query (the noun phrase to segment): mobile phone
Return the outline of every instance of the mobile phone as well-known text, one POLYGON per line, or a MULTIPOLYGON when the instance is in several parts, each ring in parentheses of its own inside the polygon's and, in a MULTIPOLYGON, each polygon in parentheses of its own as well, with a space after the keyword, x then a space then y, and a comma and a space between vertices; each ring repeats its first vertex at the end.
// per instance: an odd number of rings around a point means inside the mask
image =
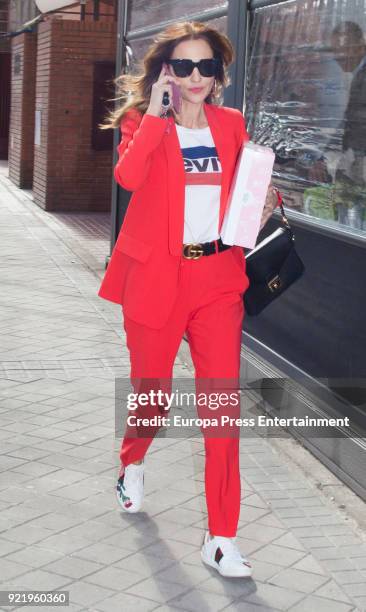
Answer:
MULTIPOLYGON (((179 86, 173 81, 170 83, 172 87, 172 99, 173 97, 172 104, 174 109, 176 113, 179 113, 181 109, 182 98, 181 94, 181 90, 179 86)), ((165 73, 166 74, 172 74, 170 70, 170 68, 164 61, 163 65, 165 73)))

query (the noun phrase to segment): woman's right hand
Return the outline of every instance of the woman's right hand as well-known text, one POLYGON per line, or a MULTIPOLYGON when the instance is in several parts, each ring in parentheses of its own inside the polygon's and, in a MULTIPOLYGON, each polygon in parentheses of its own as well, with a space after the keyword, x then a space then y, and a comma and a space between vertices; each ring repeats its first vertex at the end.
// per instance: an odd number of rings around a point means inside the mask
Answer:
POLYGON ((162 109, 162 104, 164 93, 166 90, 169 95, 170 104, 172 104, 172 87, 169 82, 175 81, 179 85, 178 79, 171 74, 166 74, 165 70, 163 65, 157 81, 152 84, 151 93, 149 105, 146 111, 146 114, 151 114, 156 116, 160 116, 162 109))
POLYGON ((276 207, 279 206, 279 201, 276 189, 271 181, 269 185, 267 191, 265 204, 264 206, 260 223, 260 227, 259 231, 261 231, 269 219, 272 215, 276 207))

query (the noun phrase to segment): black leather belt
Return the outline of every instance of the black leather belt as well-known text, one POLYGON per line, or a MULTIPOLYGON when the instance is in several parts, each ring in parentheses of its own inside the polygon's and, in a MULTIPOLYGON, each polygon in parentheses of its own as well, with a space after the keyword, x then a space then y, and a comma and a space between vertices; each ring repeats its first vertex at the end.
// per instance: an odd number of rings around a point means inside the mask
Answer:
POLYGON ((203 255, 209 255, 217 253, 215 252, 220 252, 232 247, 232 245, 227 245, 223 243, 221 237, 218 239, 210 242, 202 243, 197 243, 183 244, 182 253, 183 256, 188 259, 199 259, 203 255))

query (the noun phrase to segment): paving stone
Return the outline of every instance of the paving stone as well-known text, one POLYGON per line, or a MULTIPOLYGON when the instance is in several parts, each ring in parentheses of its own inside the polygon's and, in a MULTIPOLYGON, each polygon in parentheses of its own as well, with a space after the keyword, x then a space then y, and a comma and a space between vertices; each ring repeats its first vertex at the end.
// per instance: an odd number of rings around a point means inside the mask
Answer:
MULTIPOLYGON (((366 570, 366 557, 352 557, 352 564, 360 570, 366 570)), ((1 550, 1 545, 0 548, 1 550)))
POLYGON ((115 563, 117 561, 121 561, 125 557, 131 555, 130 551, 126 551, 113 546, 99 542, 81 549, 73 553, 73 557, 77 557, 81 559, 84 559, 107 565, 115 563))
POLYGON ((361 543, 363 544, 353 545, 348 545, 350 546, 345 545, 339 546, 338 551, 339 549, 339 554, 342 556, 347 556, 353 559, 354 558, 361 557, 366 555, 366 543, 361 543))
POLYGON ((39 545, 41 547, 50 550, 54 550, 60 553, 69 554, 79 550, 83 549, 87 546, 90 545, 90 541, 83 537, 79 537, 74 534, 69 534, 67 530, 66 532, 58 534, 52 535, 42 541, 39 545))
POLYGON ((232 598, 222 595, 216 593, 204 592, 198 589, 193 589, 187 593, 181 595, 171 600, 171 604, 176 607, 195 612, 199 610, 203 612, 215 612, 221 610, 226 609, 227 605, 232 602, 232 598))
MULTIPOLYGON (((283 522, 274 514, 269 513, 261 517, 256 523, 258 526, 265 525, 281 528, 285 528, 285 526, 283 522)), ((286 523, 287 525, 287 520, 286 523)))
POLYGON ((311 522, 306 517, 302 509, 296 506, 292 507, 286 507, 284 508, 276 507, 275 512, 278 517, 283 520, 289 518, 295 518, 311 522))
POLYGON ((293 564, 305 556, 305 552, 295 550, 288 548, 277 546, 273 544, 268 544, 270 545, 264 546, 252 554, 253 564, 255 559, 266 562, 272 562, 281 566, 287 567, 293 564))
POLYGON ((339 574, 341 571, 345 573, 349 572, 356 569, 356 567, 350 559, 341 557, 336 559, 324 559, 323 564, 325 568, 332 572, 336 572, 339 574))
POLYGON ((314 610, 321 612, 350 612, 353 608, 348 604, 343 603, 325 599, 323 598, 310 595, 297 604, 289 608, 290 612, 308 612, 314 610))
POLYGON ((304 546, 299 541, 291 532, 285 532, 284 534, 274 540, 273 539, 273 544, 277 545, 278 546, 283 546, 287 548, 290 548, 302 551, 305 550, 304 546))
POLYGON ((27 573, 15 578, 11 583, 7 582, 7 589, 11 590, 15 589, 24 590, 52 590, 56 589, 65 590, 69 590, 64 586, 70 584, 70 580, 69 578, 48 572, 42 569, 37 569, 30 571, 27 567, 27 573))
MULTIPOLYGON (((32 568, 38 568, 46 565, 58 559, 62 558, 63 555, 54 551, 46 549, 43 549, 37 546, 28 546, 19 550, 7 556, 7 560, 12 561, 26 565, 32 568)), ((0 572, 2 570, 0 562, 0 572)))
POLYGON ((73 526, 78 525, 82 523, 81 517, 77 518, 65 515, 57 512, 53 512, 42 516, 38 516, 35 520, 32 521, 32 525, 42 527, 51 530, 55 532, 59 532, 69 528, 73 526))
MULTIPOLYGON (((160 580, 154 576, 154 577, 143 580, 125 590, 125 592, 136 596, 143 594, 146 599, 150 599, 159 603, 166 603, 179 595, 185 593, 189 590, 186 586, 182 586, 181 584, 160 580)), ((173 605, 175 605, 173 601, 173 605)))
POLYGON ((285 533, 285 529, 281 529, 276 527, 261 525, 259 529, 250 524, 238 530, 238 535, 247 539, 251 539, 251 537, 257 541, 267 543, 277 539, 279 537, 285 533))
POLYGON ((294 590, 306 593, 311 593, 317 589, 321 585, 328 581, 328 577, 307 572, 308 571, 302 571, 298 569, 288 568, 289 569, 282 570, 271 578, 271 584, 275 584, 282 587, 296 589, 294 590))
POLYGON ((264 606, 252 604, 246 601, 242 601, 239 599, 236 600, 230 605, 224 608, 225 612, 272 612, 278 610, 278 608, 264 606))
POLYGON ((332 579, 324 585, 317 589, 315 594, 318 596, 323 597, 330 599, 347 603, 351 603, 351 599, 341 587, 332 579))
POLYGON ((155 575, 160 579, 180 584, 187 587, 200 585, 201 588, 207 579, 207 572, 205 567, 198 567, 185 563, 184 560, 179 563, 173 563, 168 567, 158 571, 155 575))
POLYGON ((47 565, 46 569, 47 571, 56 573, 60 575, 75 579, 85 578, 88 575, 98 571, 103 567, 102 564, 89 561, 69 555, 47 565))
POLYGON ((279 572, 282 568, 281 566, 273 563, 268 563, 264 561, 259 561, 257 558, 255 561, 250 559, 252 562, 253 572, 252 577, 254 581, 265 582, 270 581, 271 578, 279 572))
POLYGON ((16 551, 22 550, 23 546, 19 543, 12 542, 4 539, 0 538, 0 557, 7 555, 16 551))
POLYGON ((8 580, 25 573, 25 572, 29 571, 29 567, 27 565, 3 558, 0 561, 0 583, 3 583, 8 580))
POLYGON ((174 563, 171 558, 148 555, 139 552, 130 555, 113 564, 115 567, 130 571, 144 578, 149 577, 165 569, 172 567, 174 563))
POLYGON ((309 549, 328 548, 332 544, 328 538, 324 536, 304 537, 298 536, 299 539, 303 546, 309 549))
POLYGON ((200 547, 202 543, 204 535, 204 531, 199 527, 192 526, 184 527, 181 529, 177 529, 177 525, 178 524, 166 521, 162 521, 157 514, 154 519, 158 528, 158 534, 161 539, 169 538, 169 540, 173 540, 178 542, 182 542, 190 545, 200 547))
POLYGON ((123 590, 139 582, 144 579, 139 575, 133 572, 125 570, 115 566, 108 566, 84 578, 84 581, 107 588, 113 589, 117 591, 123 590))
POLYGON ((10 540, 14 542, 18 542, 23 543, 27 545, 42 541, 50 535, 52 534, 51 530, 25 523, 17 527, 10 528, 6 532, 2 533, 2 537, 10 540))
POLYGON ((295 509, 297 504, 288 497, 284 497, 283 499, 274 499, 269 502, 270 507, 276 510, 277 509, 295 509))
POLYGON ((153 610, 158 610, 157 603, 146 599, 141 596, 135 596, 131 594, 123 593, 119 593, 111 597, 110 597, 96 604, 94 608, 95 612, 111 612, 116 610, 120 610, 126 612, 130 611, 143 612, 149 612, 153 610))
POLYGON ((14 471, 18 471, 25 475, 28 475, 28 477, 35 477, 53 473, 57 470, 57 467, 50 465, 46 465, 40 462, 33 461, 23 464, 17 468, 14 468, 14 471))
POLYGON ((366 596, 366 583, 363 579, 361 583, 359 583, 343 584, 343 588, 346 593, 351 597, 355 597, 366 596))
MULTIPOLYGON (((241 504, 243 513, 246 506, 253 506, 259 508, 267 509, 269 507, 268 506, 265 500, 257 494, 256 493, 250 494, 249 494, 245 491, 242 496, 242 499, 244 499, 244 503, 241 504)), ((246 485, 245 487, 241 487, 246 489, 246 485)))
POLYGON ((101 602, 115 594, 115 592, 97 585, 95 585, 79 580, 68 585, 67 589, 69 592, 69 600, 82 606, 87 609, 91 608, 94 609, 98 602, 101 602))
MULTIPOLYGON (((1 455, 0 458, 0 472, 6 471, 10 469, 14 469, 26 463, 23 459, 5 455, 1 455)), ((1 428, 1 424, 0 422, 0 426, 1 428)))
POLYGON ((318 534, 322 535, 322 531, 316 528, 315 525, 309 525, 311 526, 292 527, 292 532, 299 538, 308 538, 313 537, 318 534))
POLYGON ((348 524, 338 523, 340 522, 336 519, 339 517, 333 517, 338 521, 333 524, 329 525, 325 525, 321 527, 322 533, 328 536, 331 535, 349 534, 350 532, 350 528, 348 524))
POLYGON ((321 575, 326 575, 327 573, 325 568, 321 566, 313 556, 309 554, 305 557, 293 565, 293 569, 296 569, 316 574, 321 575))
POLYGON ((325 505, 319 505, 321 506, 309 507, 304 507, 304 510, 305 514, 311 517, 316 517, 317 522, 323 518, 324 523, 327 524, 331 523, 332 519, 333 519, 332 514, 328 507, 323 506, 325 505))
POLYGON ((13 471, 9 470, 8 471, 0 473, 0 489, 6 489, 10 485, 14 485, 18 484, 19 485, 23 483, 28 479, 27 475, 13 471))
POLYGON ((149 545, 144 547, 144 553, 148 555, 155 555, 159 556, 168 557, 174 560, 181 559, 185 558, 188 555, 196 552, 196 547, 185 543, 173 540, 167 539, 165 540, 160 540, 149 545))
POLYGON ((275 585, 263 583, 258 583, 255 592, 245 597, 240 598, 243 601, 269 607, 273 607, 280 610, 287 610, 296 603, 297 603, 304 597, 303 593, 290 589, 286 589, 275 585))
POLYGON ((340 517, 335 515, 327 514, 323 516, 317 515, 312 517, 313 522, 316 521, 316 524, 321 528, 323 533, 327 535, 330 532, 326 532, 325 529, 328 528, 339 526, 340 522, 340 517))
POLYGON ((339 547, 342 546, 351 546, 355 545, 357 547, 361 545, 362 544, 362 540, 356 536, 350 531, 348 534, 331 535, 328 535, 329 540, 337 546, 339 547))
POLYGON ((241 520, 246 524, 251 523, 269 514, 270 512, 268 508, 260 508, 252 506, 246 506, 241 512, 241 520))
POLYGON ((322 560, 333 559, 338 559, 339 557, 339 550, 334 546, 335 547, 318 548, 312 549, 312 553, 317 559, 322 560))
MULTIPOLYGON (((115 530, 113 534, 100 540, 105 544, 116 546, 130 552, 131 554, 141 549, 145 549, 157 541, 157 536, 152 533, 147 533, 144 531, 140 534, 137 528, 133 529, 115 530)), ((136 516, 132 516, 132 521, 136 519, 141 521, 141 517, 136 516)), ((167 546, 164 540, 161 541, 161 546, 167 546)), ((154 554, 154 549, 149 549, 151 550, 150 554, 154 554)), ((132 527, 134 523, 130 523, 132 527)), ((128 518, 131 518, 130 514, 128 518)))
POLYGON ((343 571, 341 572, 337 571, 333 571, 333 576, 337 583, 341 585, 356 584, 360 584, 365 582, 365 577, 361 572, 357 571, 343 571))
POLYGON ((204 592, 210 592, 228 596, 233 599, 243 598, 255 591, 256 587, 256 581, 253 577, 240 579, 222 577, 212 568, 205 565, 206 573, 206 580, 195 587, 204 592))
POLYGON ((366 609, 366 597, 354 597, 354 601, 356 602, 357 606, 357 608, 355 608, 354 612, 364 612, 366 609))
POLYGON ((182 478, 177 482, 171 482, 169 486, 170 489, 174 489, 178 488, 179 491, 184 491, 190 493, 193 495, 197 495, 204 492, 204 482, 200 482, 196 480, 190 480, 182 478))
POLYGON ((71 538, 75 537, 80 538, 78 537, 87 539, 91 543, 107 537, 114 533, 118 534, 119 530, 112 526, 108 526, 107 524, 93 520, 88 520, 88 521, 68 529, 63 532, 71 538))

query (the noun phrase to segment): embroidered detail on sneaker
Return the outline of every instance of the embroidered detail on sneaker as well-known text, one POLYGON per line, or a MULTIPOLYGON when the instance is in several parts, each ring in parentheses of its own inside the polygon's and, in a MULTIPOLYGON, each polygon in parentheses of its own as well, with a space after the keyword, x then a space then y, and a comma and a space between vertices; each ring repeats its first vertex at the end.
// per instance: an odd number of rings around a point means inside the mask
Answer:
POLYGON ((219 564, 223 556, 223 553, 220 547, 219 546, 216 550, 215 557, 215 562, 219 564))
POLYGON ((124 493, 125 489, 124 485, 123 484, 124 474, 118 481, 117 486, 117 490, 121 497, 123 502, 124 502, 125 506, 129 507, 133 504, 132 503, 129 497, 124 493))

